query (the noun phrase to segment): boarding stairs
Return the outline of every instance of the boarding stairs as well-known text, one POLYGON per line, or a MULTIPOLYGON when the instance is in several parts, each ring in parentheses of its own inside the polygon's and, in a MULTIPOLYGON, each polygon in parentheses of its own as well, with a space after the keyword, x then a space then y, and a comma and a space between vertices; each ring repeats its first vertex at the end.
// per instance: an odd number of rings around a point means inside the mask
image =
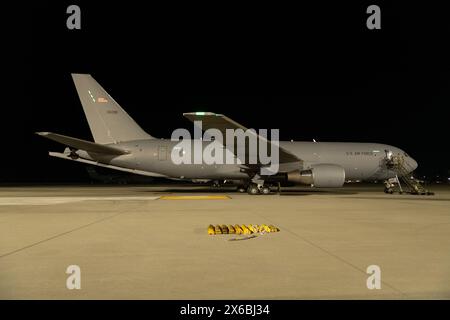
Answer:
POLYGON ((385 182, 386 186, 385 193, 393 193, 396 191, 400 193, 400 194, 407 193, 415 195, 432 195, 433 193, 424 188, 420 181, 413 176, 409 167, 403 156, 399 155, 390 155, 386 157, 386 167, 392 171, 396 172, 396 177, 388 180, 385 182))

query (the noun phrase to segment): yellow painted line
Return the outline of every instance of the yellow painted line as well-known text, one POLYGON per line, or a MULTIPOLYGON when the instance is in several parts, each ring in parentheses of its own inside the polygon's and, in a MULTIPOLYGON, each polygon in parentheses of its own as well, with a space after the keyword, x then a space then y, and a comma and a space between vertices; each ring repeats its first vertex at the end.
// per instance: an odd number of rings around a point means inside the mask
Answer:
POLYGON ((231 198, 229 196, 221 195, 215 195, 211 196, 205 195, 192 195, 188 196, 161 196, 160 199, 163 200, 227 200, 231 198))

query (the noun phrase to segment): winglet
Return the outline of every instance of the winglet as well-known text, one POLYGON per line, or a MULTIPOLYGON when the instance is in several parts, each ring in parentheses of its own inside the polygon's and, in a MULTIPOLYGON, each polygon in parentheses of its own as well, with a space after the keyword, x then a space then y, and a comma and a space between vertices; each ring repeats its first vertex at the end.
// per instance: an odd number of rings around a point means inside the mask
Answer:
POLYGON ((46 136, 50 134, 50 132, 34 132, 37 134, 41 136, 46 136))
POLYGON ((214 113, 212 112, 190 112, 186 113, 183 113, 183 116, 214 116, 222 116, 224 115, 214 113))

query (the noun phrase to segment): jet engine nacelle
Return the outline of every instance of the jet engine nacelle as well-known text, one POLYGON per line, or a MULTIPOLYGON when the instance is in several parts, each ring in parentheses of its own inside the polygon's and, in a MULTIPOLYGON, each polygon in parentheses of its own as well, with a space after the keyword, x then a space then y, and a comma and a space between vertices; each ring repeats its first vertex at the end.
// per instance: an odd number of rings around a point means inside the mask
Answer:
POLYGON ((314 165, 311 169, 295 171, 288 173, 288 181, 293 182, 298 184, 302 184, 311 185, 315 187, 322 188, 326 187, 333 188, 342 187, 345 181, 345 172, 344 168, 338 165, 330 164, 320 164, 314 165))

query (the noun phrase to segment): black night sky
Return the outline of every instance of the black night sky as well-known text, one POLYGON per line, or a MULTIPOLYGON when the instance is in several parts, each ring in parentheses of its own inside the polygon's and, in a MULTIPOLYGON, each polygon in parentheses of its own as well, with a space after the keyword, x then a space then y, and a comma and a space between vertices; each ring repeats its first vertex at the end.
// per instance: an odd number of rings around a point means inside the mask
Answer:
POLYGON ((182 116, 182 112, 205 111, 223 113, 250 128, 279 128, 282 140, 352 141, 388 143, 404 149, 418 161, 420 175, 450 175, 449 123, 450 81, 448 42, 450 36, 448 19, 443 9, 426 5, 386 4, 379 2, 382 14, 382 30, 366 29, 366 9, 370 3, 354 3, 349 1, 319 2, 297 5, 259 2, 245 6, 238 2, 166 4, 140 1, 94 2, 39 1, 28 8, 32 17, 26 36, 27 49, 20 53, 20 99, 13 101, 14 119, 5 126, 12 135, 13 142, 9 148, 15 156, 3 158, 2 182, 40 182, 87 181, 88 177, 83 165, 48 157, 47 151, 62 151, 63 146, 34 135, 34 131, 50 131, 90 140, 91 135, 69 73, 91 73, 96 79, 147 132, 154 136, 169 138, 173 129, 181 127, 191 128, 191 123, 182 116), (81 30, 67 30, 66 25, 68 4, 78 4, 81 9, 81 30))

